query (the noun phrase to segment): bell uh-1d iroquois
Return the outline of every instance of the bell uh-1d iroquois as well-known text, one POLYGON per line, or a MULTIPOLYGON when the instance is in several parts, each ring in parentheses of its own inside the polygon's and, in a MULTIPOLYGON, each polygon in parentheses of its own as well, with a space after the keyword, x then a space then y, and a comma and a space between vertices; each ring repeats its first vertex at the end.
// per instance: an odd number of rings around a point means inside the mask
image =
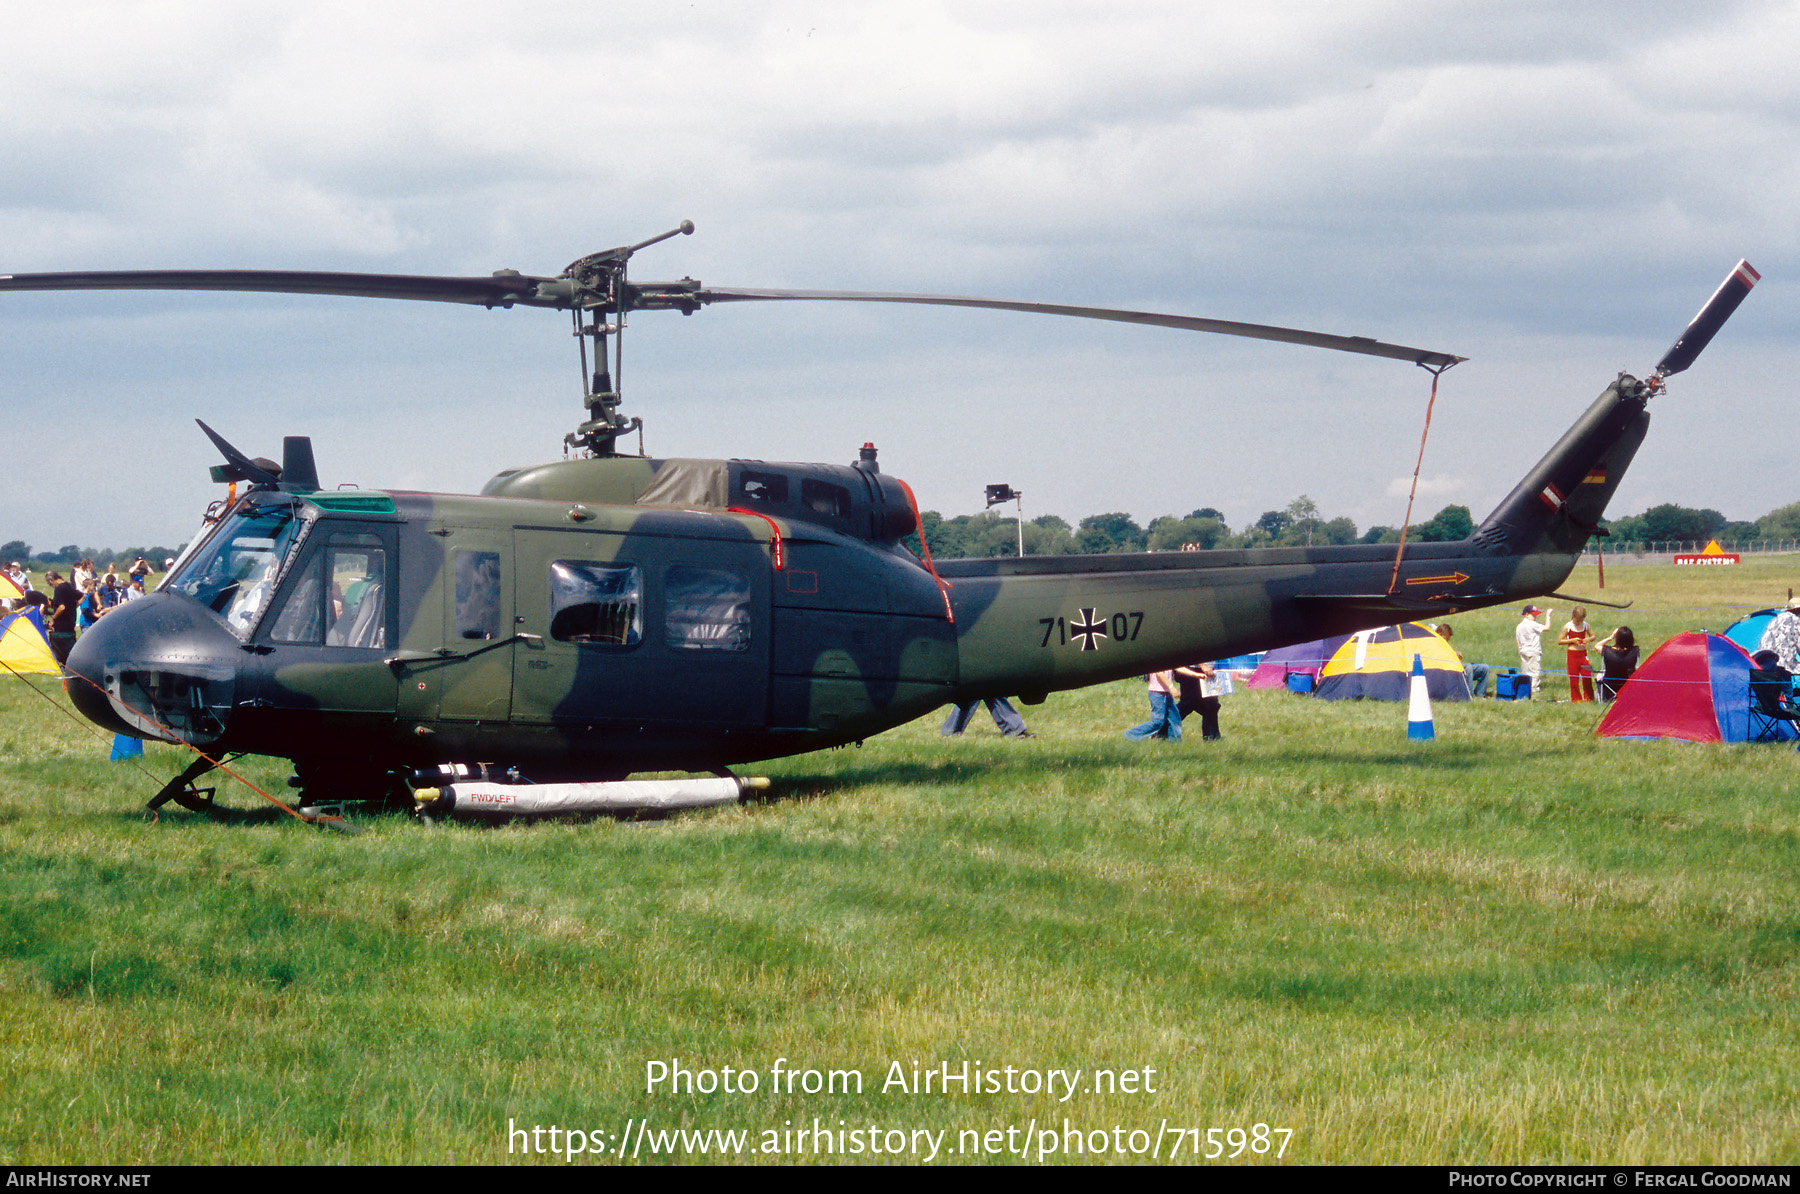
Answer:
POLYGON ((214 478, 248 486, 214 514, 154 595, 116 610, 86 633, 69 658, 71 696, 85 716, 116 732, 189 743, 203 758, 164 790, 168 797, 228 751, 290 758, 305 801, 385 798, 414 770, 478 763, 534 781, 618 779, 637 771, 708 771, 857 741, 949 703, 1007 694, 1026 700, 1182 663, 1552 593, 1570 573, 1647 429, 1646 402, 1696 357, 1758 277, 1741 262, 1645 381, 1621 374, 1469 538, 1459 542, 1321 547, 923 562, 900 544, 919 524, 910 490, 878 467, 871 449, 852 465, 644 458, 617 451, 639 420, 623 418, 612 379, 626 314, 740 301, 825 300, 918 303, 1060 314, 1256 337, 1411 361, 1439 373, 1462 358, 1370 340, 1154 313, 969 298, 858 292, 748 290, 626 280, 631 255, 671 234, 579 260, 558 276, 455 277, 240 271, 103 272, 0 276, 0 290, 183 289, 318 293, 571 310, 582 349, 588 419, 567 439, 574 458, 497 474, 478 496, 321 488, 308 441, 290 437, 281 464, 249 458, 213 434, 227 461, 214 478))

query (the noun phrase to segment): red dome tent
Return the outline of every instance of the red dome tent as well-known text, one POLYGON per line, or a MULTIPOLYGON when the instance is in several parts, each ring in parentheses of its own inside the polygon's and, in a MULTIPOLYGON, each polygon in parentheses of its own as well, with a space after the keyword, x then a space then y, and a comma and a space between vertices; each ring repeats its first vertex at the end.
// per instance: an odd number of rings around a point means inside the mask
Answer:
MULTIPOLYGON (((1750 673, 1754 665, 1746 651, 1723 635, 1691 632, 1678 635, 1656 649, 1624 685, 1595 732, 1600 736, 1644 739, 1673 738, 1696 742, 1744 742, 1749 738, 1750 673)), ((1788 739, 1795 737, 1792 724, 1779 723, 1780 737, 1788 739)))

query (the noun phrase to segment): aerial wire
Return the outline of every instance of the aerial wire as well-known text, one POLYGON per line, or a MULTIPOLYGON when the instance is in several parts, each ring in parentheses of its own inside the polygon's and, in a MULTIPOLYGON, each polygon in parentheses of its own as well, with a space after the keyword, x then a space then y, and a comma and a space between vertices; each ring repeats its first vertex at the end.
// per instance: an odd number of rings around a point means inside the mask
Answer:
POLYGON ((1422 360, 1415 363, 1432 374, 1432 383, 1423 425, 1418 455, 1411 483, 1405 517, 1402 526, 1393 570, 1387 595, 1392 596, 1397 583, 1418 482, 1440 378, 1443 372, 1458 363, 1455 359, 1435 367, 1422 360))

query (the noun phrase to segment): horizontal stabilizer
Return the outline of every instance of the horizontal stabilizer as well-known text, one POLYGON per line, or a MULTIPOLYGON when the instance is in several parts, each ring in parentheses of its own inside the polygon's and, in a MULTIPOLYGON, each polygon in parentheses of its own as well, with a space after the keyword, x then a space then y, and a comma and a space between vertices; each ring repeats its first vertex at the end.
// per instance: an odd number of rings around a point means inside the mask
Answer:
POLYGON ((1294 594, 1295 604, 1310 616, 1318 616, 1324 613, 1364 618, 1368 627, 1384 625, 1410 614, 1442 614, 1456 611, 1470 599, 1451 595, 1417 596, 1403 593, 1333 594, 1294 594))
POLYGON ((1552 592, 1544 595, 1558 600, 1569 602, 1573 605, 1594 606, 1616 609, 1627 609, 1634 603, 1630 601, 1623 603, 1612 603, 1597 599, 1580 597, 1559 592, 1552 592))
POLYGON ((1740 261, 1658 363, 1654 373, 1664 377, 1687 370, 1761 277, 1745 259, 1740 261))

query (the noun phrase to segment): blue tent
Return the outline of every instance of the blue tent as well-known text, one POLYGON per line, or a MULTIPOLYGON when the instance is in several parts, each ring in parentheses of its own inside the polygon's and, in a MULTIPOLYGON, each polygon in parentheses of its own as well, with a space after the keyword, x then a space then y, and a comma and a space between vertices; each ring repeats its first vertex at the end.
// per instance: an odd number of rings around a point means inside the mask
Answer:
POLYGON ((1754 612, 1734 623, 1724 633, 1726 637, 1744 649, 1746 653, 1754 655, 1758 649, 1761 637, 1769 624, 1780 611, 1773 609, 1762 609, 1754 612))

